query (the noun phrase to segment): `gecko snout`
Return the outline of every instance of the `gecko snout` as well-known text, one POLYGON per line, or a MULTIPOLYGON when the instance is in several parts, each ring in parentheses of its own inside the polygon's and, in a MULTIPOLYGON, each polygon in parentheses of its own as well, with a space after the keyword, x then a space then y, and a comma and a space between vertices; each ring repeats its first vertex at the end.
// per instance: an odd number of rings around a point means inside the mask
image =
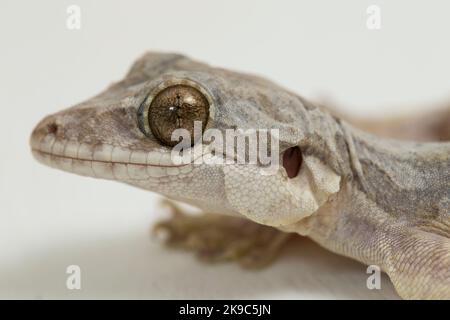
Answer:
POLYGON ((30 139, 30 143, 32 148, 34 148, 36 143, 46 135, 49 134, 54 134, 58 131, 58 127, 55 120, 53 116, 47 116, 38 123, 34 128, 31 134, 30 139))

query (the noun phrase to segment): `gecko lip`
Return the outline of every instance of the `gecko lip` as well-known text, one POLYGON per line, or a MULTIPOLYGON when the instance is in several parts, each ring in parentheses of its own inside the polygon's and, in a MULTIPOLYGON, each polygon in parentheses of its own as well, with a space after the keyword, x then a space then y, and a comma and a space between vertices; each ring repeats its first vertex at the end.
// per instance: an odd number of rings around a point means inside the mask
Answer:
POLYGON ((191 170, 189 164, 174 164, 171 160, 171 153, 166 150, 162 150, 158 149, 153 151, 133 150, 108 144, 97 144, 93 146, 86 143, 70 140, 58 139, 53 133, 37 134, 34 132, 30 139, 30 143, 33 155, 38 161, 48 166, 86 176, 117 180, 148 180, 154 178, 159 178, 177 175, 191 170))

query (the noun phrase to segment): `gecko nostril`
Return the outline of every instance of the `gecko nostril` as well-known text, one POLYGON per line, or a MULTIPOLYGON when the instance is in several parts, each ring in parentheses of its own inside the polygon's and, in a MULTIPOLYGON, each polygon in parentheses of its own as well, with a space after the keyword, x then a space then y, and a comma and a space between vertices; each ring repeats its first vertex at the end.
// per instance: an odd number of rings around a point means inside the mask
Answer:
POLYGON ((58 130, 58 126, 55 122, 51 122, 53 123, 48 124, 46 130, 47 128, 47 133, 50 134, 57 134, 58 130))

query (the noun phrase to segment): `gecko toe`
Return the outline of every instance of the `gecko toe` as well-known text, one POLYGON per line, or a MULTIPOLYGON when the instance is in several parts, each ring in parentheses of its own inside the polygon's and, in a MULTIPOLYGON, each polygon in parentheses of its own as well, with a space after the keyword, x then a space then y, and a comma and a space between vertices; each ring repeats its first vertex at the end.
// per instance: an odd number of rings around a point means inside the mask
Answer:
POLYGON ((168 219, 157 223, 152 230, 156 233, 164 235, 164 242, 168 247, 182 249, 194 252, 199 260, 210 263, 230 261, 235 261, 245 268, 261 268, 268 265, 275 260, 284 245, 292 235, 287 233, 240 218, 210 214, 192 215, 183 213, 181 209, 177 207, 172 203, 164 202, 171 208, 173 215, 168 219))

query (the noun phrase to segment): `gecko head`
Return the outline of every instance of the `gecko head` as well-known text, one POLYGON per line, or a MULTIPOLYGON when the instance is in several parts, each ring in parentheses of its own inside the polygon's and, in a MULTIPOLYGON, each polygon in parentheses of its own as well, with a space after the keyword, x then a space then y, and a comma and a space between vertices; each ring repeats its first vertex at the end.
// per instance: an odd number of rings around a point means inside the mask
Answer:
POLYGON ((44 118, 33 131, 30 142, 33 154, 39 161, 49 166, 82 175, 119 181, 162 194, 170 198, 192 204, 210 212, 234 214, 246 217, 259 223, 280 227, 292 224, 313 213, 340 189, 341 168, 346 162, 340 150, 345 149, 339 124, 328 114, 312 106, 309 102, 263 78, 211 67, 176 54, 148 53, 136 61, 125 78, 91 99, 44 118))

